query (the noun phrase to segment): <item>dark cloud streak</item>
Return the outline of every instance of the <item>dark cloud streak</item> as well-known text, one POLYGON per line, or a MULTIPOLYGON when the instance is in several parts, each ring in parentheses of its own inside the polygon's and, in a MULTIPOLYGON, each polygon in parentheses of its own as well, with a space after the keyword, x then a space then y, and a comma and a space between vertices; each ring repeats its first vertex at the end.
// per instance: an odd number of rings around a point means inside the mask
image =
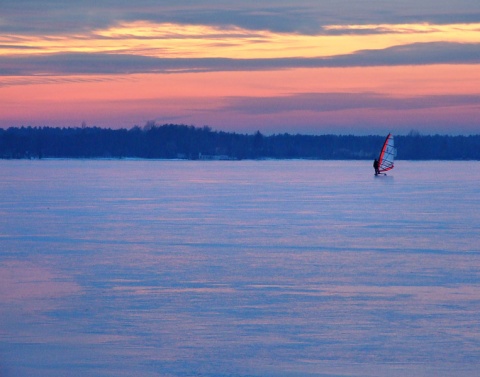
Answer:
POLYGON ((229 71, 258 70, 301 68, 354 67, 442 64, 480 64, 480 44, 438 43, 418 43, 409 45, 392 47, 382 50, 365 50, 352 54, 326 58, 290 58, 268 59, 190 58, 168 58, 168 59, 120 54, 109 54, 99 53, 91 54, 77 53, 30 56, 13 56, 0 58, 0 76, 41 75, 92 75, 115 74, 154 73, 229 71))
POLYGON ((322 33, 322 26, 328 25, 431 22, 436 23, 480 22, 480 5, 479 1, 463 0, 407 0, 400 2, 386 2, 382 0, 375 0, 356 2, 349 0, 324 1, 312 0, 297 0, 293 6, 290 0, 265 0, 234 2, 227 2, 219 0, 170 2, 150 0, 125 1, 115 0, 89 0, 77 1, 51 0, 1 0, 0 34, 20 33, 34 35, 60 34, 82 32, 109 27, 124 21, 135 21, 139 20, 224 27, 235 26, 251 30, 269 30, 277 32, 296 32, 310 34, 322 33))
POLYGON ((368 93, 304 93, 278 97, 233 97, 228 99, 228 103, 222 110, 254 115, 276 114, 295 111, 328 112, 361 109, 390 110, 401 110, 401 111, 461 106, 480 106, 480 95, 435 95, 408 97, 394 97, 376 93, 366 92, 368 93))

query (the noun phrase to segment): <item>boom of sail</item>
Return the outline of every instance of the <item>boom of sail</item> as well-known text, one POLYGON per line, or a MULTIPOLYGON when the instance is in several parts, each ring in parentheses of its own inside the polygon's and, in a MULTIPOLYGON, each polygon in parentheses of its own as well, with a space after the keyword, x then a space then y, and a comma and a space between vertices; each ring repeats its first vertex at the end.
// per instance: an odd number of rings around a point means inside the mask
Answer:
POLYGON ((379 172, 385 172, 394 168, 394 160, 396 152, 394 145, 394 140, 393 136, 389 133, 382 147, 378 161, 379 163, 379 172))

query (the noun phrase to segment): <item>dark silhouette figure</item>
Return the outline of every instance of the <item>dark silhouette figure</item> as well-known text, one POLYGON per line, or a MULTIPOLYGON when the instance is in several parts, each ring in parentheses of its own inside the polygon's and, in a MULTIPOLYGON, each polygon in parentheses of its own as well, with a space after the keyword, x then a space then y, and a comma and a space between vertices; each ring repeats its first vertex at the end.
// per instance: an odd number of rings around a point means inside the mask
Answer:
POLYGON ((375 170, 375 175, 376 175, 380 174, 379 169, 379 162, 376 158, 373 163, 373 166, 375 170))

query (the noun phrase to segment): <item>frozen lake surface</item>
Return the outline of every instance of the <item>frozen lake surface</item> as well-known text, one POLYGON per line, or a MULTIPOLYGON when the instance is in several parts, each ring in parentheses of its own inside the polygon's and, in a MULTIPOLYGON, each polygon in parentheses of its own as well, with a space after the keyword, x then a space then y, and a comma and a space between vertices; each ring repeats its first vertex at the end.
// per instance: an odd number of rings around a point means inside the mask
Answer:
POLYGON ((398 162, 388 177, 374 177, 371 161, 242 161, 238 162, 53 160, 49 161, 0 161, 0 377, 238 376, 478 376, 480 360, 480 162, 398 162))

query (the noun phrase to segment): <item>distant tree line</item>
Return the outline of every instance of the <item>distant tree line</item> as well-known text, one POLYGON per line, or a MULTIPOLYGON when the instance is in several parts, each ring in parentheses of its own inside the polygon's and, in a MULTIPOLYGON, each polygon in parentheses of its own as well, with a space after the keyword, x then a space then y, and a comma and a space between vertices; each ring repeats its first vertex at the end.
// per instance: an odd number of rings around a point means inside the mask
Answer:
MULTIPOLYGON (((137 126, 130 129, 108 129, 96 127, 61 128, 43 127, 19 127, 0 130, 0 158, 6 159, 43 158, 135 158, 158 159, 261 159, 265 158, 282 159, 374 159, 378 154, 386 135, 377 136, 327 135, 303 135, 279 134, 266 136, 257 131, 255 134, 240 134, 215 131, 208 127, 199 128, 191 126, 168 124, 159 126, 150 121, 145 127, 141 128, 137 126)), ((480 135, 462 136, 435 135, 431 136, 421 135, 415 131, 405 136, 395 136, 398 159, 411 160, 480 160, 480 135)))

